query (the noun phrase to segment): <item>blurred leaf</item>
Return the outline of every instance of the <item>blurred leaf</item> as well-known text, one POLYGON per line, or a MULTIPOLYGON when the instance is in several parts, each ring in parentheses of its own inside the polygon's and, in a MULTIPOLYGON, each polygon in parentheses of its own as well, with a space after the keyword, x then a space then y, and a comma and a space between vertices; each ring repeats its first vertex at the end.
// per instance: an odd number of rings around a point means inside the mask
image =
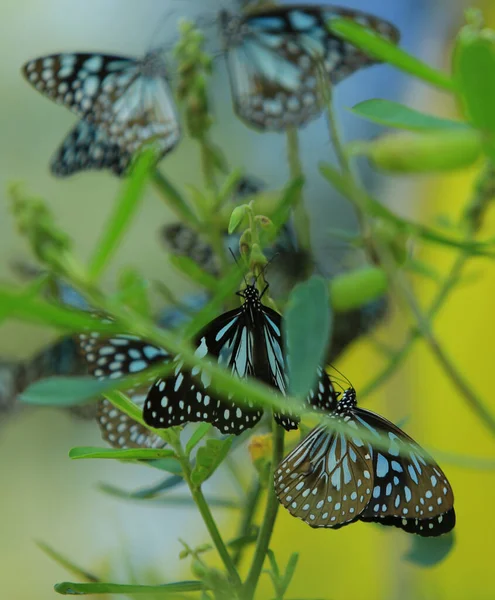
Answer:
POLYGON ((344 312, 358 308, 366 304, 370 301, 381 297, 387 292, 388 282, 385 272, 380 267, 366 267, 338 275, 333 278, 330 283, 330 290, 331 304, 335 311, 344 312))
POLYGON ((174 255, 170 255, 169 258, 171 264, 189 278, 193 282, 211 291, 216 291, 218 288, 218 280, 204 271, 191 259, 185 256, 174 255))
POLYGON ((150 148, 143 151, 133 164, 130 176, 125 179, 112 213, 98 242, 97 243, 90 262, 89 271, 90 277, 94 280, 100 276, 118 248, 138 209, 140 203, 144 196, 144 191, 149 179, 150 174, 157 159, 157 152, 155 148, 150 148))
POLYGON ((434 69, 406 52, 393 43, 382 38, 355 22, 345 19, 332 19, 328 24, 330 30, 364 51, 370 56, 387 63, 426 82, 448 91, 455 91, 455 84, 447 75, 434 69))
POLYGON ((403 559, 418 566, 427 567, 434 567, 444 560, 450 553, 454 547, 455 539, 454 531, 438 537, 429 537, 413 536, 411 546, 408 552, 403 555, 403 559))
POLYGON ((149 448, 120 449, 93 447, 74 447, 69 452, 70 459, 88 459, 86 458, 129 460, 155 460, 165 458, 175 458, 175 454, 173 450, 160 448, 155 449, 149 448))
POLYGON ((293 553, 290 557, 283 577, 280 581, 280 585, 281 597, 284 596, 293 578, 299 557, 299 553, 293 553))
MULTIPOLYGON (((289 220, 291 211, 295 204, 298 200, 304 184, 304 179, 302 176, 294 179, 283 189, 279 200, 272 214, 267 214, 271 219, 274 225, 274 230, 271 236, 275 236, 282 226, 289 220)), ((257 214, 266 214, 257 207, 259 206, 255 206, 255 210, 257 214)), ((268 239, 273 239, 273 237, 269 237, 268 239)))
POLYGON ((105 333, 115 333, 119 331, 118 326, 113 323, 104 323, 94 319, 88 312, 64 307, 33 297, 29 289, 27 294, 22 291, 17 291, 4 287, 0 287, 0 319, 8 318, 17 318, 26 322, 51 326, 72 332, 77 331, 90 330, 105 333))
POLYGON ((398 103, 381 99, 372 99, 359 103, 349 110, 355 114, 370 121, 386 126, 414 131, 426 131, 442 129, 457 129, 470 127, 466 123, 437 117, 420 112, 398 103))
POLYGON ((182 475, 182 468, 179 462, 174 458, 162 458, 162 459, 147 461, 147 465, 160 470, 165 471, 174 475, 182 475))
POLYGON ((188 456, 189 456, 191 452, 194 448, 208 433, 211 429, 212 425, 209 423, 200 423, 196 428, 186 444, 185 451, 188 456))
POLYGON ((19 395, 19 399, 23 402, 36 405, 65 407, 77 405, 99 397, 112 386, 108 381, 100 381, 92 377, 73 377, 54 376, 36 381, 30 385, 19 395))
POLYGON ((193 227, 198 228, 200 225, 199 221, 195 213, 194 213, 181 194, 162 173, 155 169, 153 176, 153 181, 156 187, 168 205, 177 215, 184 222, 192 225, 193 227))
POLYGON ((211 476, 227 455, 232 443, 232 435, 223 440, 213 439, 207 440, 205 445, 198 449, 196 457, 196 464, 191 474, 191 480, 195 486, 199 486, 211 476))
POLYGON ((149 284, 136 269, 130 268, 126 268, 120 273, 118 282, 119 290, 119 300, 124 304, 144 316, 151 318, 151 310, 148 295, 149 284))
POLYGON ((174 488, 184 483, 183 477, 177 475, 173 475, 153 486, 139 489, 135 491, 127 491, 105 483, 100 483, 98 486, 101 491, 113 496, 125 499, 149 499, 157 497, 161 493, 174 488))
POLYGON ((182 582, 158 585, 132 585, 109 583, 81 583, 63 582, 55 585, 54 589, 57 593, 65 595, 115 594, 153 594, 160 597, 172 594, 184 592, 194 592, 203 590, 204 584, 199 581, 185 581, 182 582))
POLYGON ((229 223, 228 228, 228 234, 230 235, 234 233, 241 224, 247 214, 248 209, 249 209, 248 205, 244 204, 243 205, 237 206, 232 212, 229 223))
POLYGON ((477 130, 471 128, 459 129, 447 129, 413 135, 401 133, 387 134, 370 142, 359 143, 353 146, 353 154, 366 156, 376 168, 395 173, 424 173, 450 171, 469 167, 479 159, 483 150, 482 137, 477 130))
POLYGON ((61 566, 70 572, 81 578, 94 583, 99 582, 99 578, 92 574, 82 569, 63 556, 48 545, 40 541, 36 541, 36 545, 46 554, 61 566))
POLYGON ((316 381, 317 375, 317 368, 323 363, 332 333, 332 317, 329 299, 328 284, 323 278, 314 276, 307 281, 296 286, 292 291, 288 300, 284 316, 283 324, 289 380, 289 394, 304 398, 316 381))
POLYGON ((462 28, 458 36, 453 56, 453 69, 463 111, 473 125, 488 135, 487 147, 493 159, 495 156, 495 112, 493 108, 495 104, 495 46, 495 40, 493 32, 489 30, 480 30, 477 25, 468 25, 462 28))

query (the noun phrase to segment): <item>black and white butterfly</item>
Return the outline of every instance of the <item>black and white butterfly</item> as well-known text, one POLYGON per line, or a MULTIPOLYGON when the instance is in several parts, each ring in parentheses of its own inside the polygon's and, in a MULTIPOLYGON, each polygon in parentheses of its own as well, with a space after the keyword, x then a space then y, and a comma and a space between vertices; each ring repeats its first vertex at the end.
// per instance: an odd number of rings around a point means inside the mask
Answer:
POLYGON ((315 428, 280 464, 275 474, 275 489, 279 500, 290 513, 313 527, 338 528, 358 520, 376 522, 401 528, 407 532, 426 536, 439 536, 452 530, 455 524, 454 499, 452 489, 444 473, 433 459, 425 454, 416 442, 391 422, 368 410, 357 408, 355 390, 351 388, 345 392, 330 416, 357 429, 353 435, 330 431, 322 426, 315 428), (377 439, 385 439, 389 445, 387 450, 375 448, 372 442, 360 438, 361 427, 377 439), (407 445, 400 452, 399 441, 407 445))
POLYGON ((237 115, 251 126, 261 130, 281 131, 289 127, 301 126, 320 115, 322 108, 318 91, 318 64, 322 64, 332 84, 336 84, 359 69, 380 62, 329 31, 327 27, 332 20, 346 18, 365 26, 386 39, 398 43, 400 33, 391 23, 366 13, 334 6, 319 6, 293 5, 259 10, 242 16, 232 16, 226 11, 220 12, 220 30, 225 51, 234 106, 237 115))
POLYGON ((86 169, 109 169, 119 176, 125 173, 135 152, 149 142, 157 145, 161 158, 176 146, 180 138, 180 128, 176 108, 170 88, 166 66, 158 50, 146 54, 143 59, 96 53, 64 53, 45 56, 27 62, 23 67, 24 76, 38 91, 77 114, 81 119, 67 136, 51 162, 51 170, 55 175, 64 176, 86 169))
MULTIPOLYGON (((116 379, 128 374, 137 372, 157 361, 168 362, 172 359, 173 371, 171 375, 156 380, 148 391, 143 410, 143 420, 153 428, 166 428, 191 422, 210 422, 225 434, 237 434, 256 425, 262 415, 262 410, 251 403, 235 403, 230 395, 223 399, 212 389, 209 376, 198 366, 191 369, 186 368, 180 355, 171 358, 167 352, 133 336, 120 335, 102 340, 96 333, 81 338, 81 346, 89 366, 89 372, 101 379, 106 378, 116 379)), ((207 355, 215 359, 238 377, 255 377, 286 395, 287 383, 282 335, 282 316, 262 303, 260 294, 255 285, 248 285, 239 295, 243 298, 243 306, 227 312, 210 322, 195 338, 196 354, 200 359, 207 355)), ((317 382, 307 397, 307 403, 316 410, 330 411, 334 406, 337 395, 326 373, 318 367, 317 382)), ((298 428, 298 417, 288 414, 275 414, 276 421, 287 430, 298 428)))

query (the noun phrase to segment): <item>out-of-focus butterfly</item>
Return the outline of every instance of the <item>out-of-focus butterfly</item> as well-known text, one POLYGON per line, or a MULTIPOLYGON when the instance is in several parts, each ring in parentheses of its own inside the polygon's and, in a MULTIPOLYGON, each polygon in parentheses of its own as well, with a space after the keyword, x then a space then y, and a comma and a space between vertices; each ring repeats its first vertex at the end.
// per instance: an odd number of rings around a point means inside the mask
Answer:
POLYGON ((318 65, 322 64, 331 84, 336 84, 359 69, 379 62, 328 30, 328 24, 335 19, 350 19, 395 43, 399 41, 399 32, 391 23, 366 13, 334 6, 316 5, 292 5, 281 7, 258 9, 242 16, 232 16, 226 11, 220 12, 220 30, 225 51, 235 112, 246 123, 260 130, 280 131, 290 127, 302 126, 318 116, 322 109, 318 87, 318 65))
MULTIPOLYGON (((242 306, 223 314, 208 324, 196 337, 196 355, 200 358, 210 355, 239 378, 250 377, 257 378, 285 395, 287 386, 283 348, 281 315, 261 303, 262 296, 254 285, 248 285, 239 295, 243 298, 242 306)), ((143 416, 146 423, 155 428, 167 428, 172 426, 201 421, 211 423, 224 433, 238 434, 254 426, 262 417, 262 410, 249 402, 240 404, 235 403, 230 394, 225 398, 219 397, 210 386, 210 377, 198 366, 188 370, 180 355, 172 358, 173 370, 172 375, 157 379, 150 389, 144 403, 143 416)), ((100 379, 109 378, 115 379, 142 369, 157 360, 170 361, 165 351, 132 336, 118 336, 108 339, 101 339, 95 333, 82 339, 81 346, 91 373, 100 379)), ((307 398, 307 403, 315 409, 327 411, 332 410, 337 395, 327 375, 319 367, 317 382, 307 398)), ((287 430, 298 428, 298 417, 288 414, 275 414, 276 421, 287 430)))
POLYGON ((65 139, 51 162, 51 172, 61 177, 83 170, 92 169, 109 169, 118 175, 125 174, 133 156, 144 144, 154 143, 157 147, 161 158, 176 146, 180 138, 180 127, 173 97, 169 86, 166 66, 159 51, 152 51, 141 59, 97 53, 64 53, 45 56, 29 61, 23 66, 23 74, 34 88, 57 103, 62 104, 78 115, 81 119, 65 139))
POLYGON ((338 528, 358 520, 375 522, 398 527, 408 532, 426 536, 439 536, 452 530, 455 524, 454 498, 452 489, 445 475, 433 458, 426 455, 416 442, 395 425, 375 413, 357 407, 355 389, 346 390, 330 416, 356 429, 352 435, 331 431, 322 426, 315 428, 281 463, 275 473, 275 489, 279 500, 290 513, 315 528, 338 528), (373 441, 361 439, 359 427, 371 434, 373 439, 385 441, 389 448, 375 447, 373 441), (401 449, 399 441, 406 445, 401 449))

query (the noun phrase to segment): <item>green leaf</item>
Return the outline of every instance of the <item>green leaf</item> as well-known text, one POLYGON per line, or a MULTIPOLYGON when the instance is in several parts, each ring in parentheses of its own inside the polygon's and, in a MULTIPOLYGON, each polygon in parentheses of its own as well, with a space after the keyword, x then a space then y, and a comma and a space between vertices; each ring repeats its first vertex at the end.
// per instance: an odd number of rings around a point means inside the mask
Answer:
POLYGON ((22 392, 19 397, 22 402, 36 405, 65 407, 77 405, 99 397, 109 389, 110 385, 108 381, 99 381, 92 377, 71 377, 53 376, 35 382, 22 392))
POLYGON ((148 148, 141 153, 133 165, 130 176, 126 179, 118 197, 111 216, 97 244, 90 262, 89 271, 90 276, 94 281, 101 275, 119 246, 135 215, 144 196, 144 192, 151 172, 157 160, 157 150, 153 148, 148 148))
POLYGON ((195 283, 211 291, 216 291, 218 288, 218 280, 204 271, 191 259, 185 256, 174 255, 170 255, 169 258, 171 264, 195 283))
POLYGON ((328 283, 322 277, 313 277, 307 281, 296 286, 291 293, 288 300, 283 322, 284 334, 286 345, 290 394, 304 398, 314 384, 317 376, 317 368, 323 363, 330 339, 332 330, 332 320, 328 289, 328 283))
POLYGON ((495 37, 492 30, 479 30, 478 26, 467 25, 461 31, 458 37, 454 52, 453 66, 454 76, 459 92, 459 99, 464 113, 469 119, 473 125, 488 135, 486 147, 491 157, 495 159, 495 112, 493 108, 495 103, 495 37))
POLYGON ((135 491, 127 491, 109 484, 101 483, 97 486, 101 491, 110 495, 124 499, 136 500, 137 499, 144 499, 148 500, 157 497, 162 493, 183 484, 185 479, 178 475, 173 475, 153 486, 139 489, 135 491))
POLYGON ((209 423, 202 423, 198 425, 186 444, 185 451, 188 456, 189 456, 191 452, 194 448, 208 433, 211 429, 212 425, 209 423))
POLYGON ((378 60, 385 62, 407 73, 447 91, 455 91, 455 84, 447 75, 434 69, 406 52, 394 44, 382 38, 355 22, 345 19, 333 19, 327 24, 330 30, 359 48, 378 60))
POLYGON ((98 582, 99 578, 92 574, 82 569, 56 551, 48 545, 40 541, 36 541, 37 546, 46 554, 61 566, 70 572, 81 578, 94 583, 98 582))
POLYGON ((390 127, 414 131, 426 131, 442 129, 457 129, 470 127, 466 123, 438 117, 426 114, 395 102, 381 99, 372 99, 360 103, 354 106, 350 111, 358 116, 379 124, 390 127))
POLYGON ((246 216, 249 209, 249 206, 245 204, 238 206, 232 211, 228 227, 228 231, 229 235, 233 234, 240 225, 246 216))
POLYGON ((63 582, 55 585, 54 590, 58 593, 64 595, 80 595, 103 594, 153 594, 157 596, 166 596, 171 594, 200 591, 204 589, 204 584, 199 581, 186 581, 182 582, 158 585, 131 585, 111 583, 83 583, 63 582))
POLYGON ((181 194, 163 174, 157 170, 155 170, 153 176, 153 183, 167 204, 177 215, 180 219, 196 228, 200 228, 200 223, 196 215, 185 200, 181 194))
POLYGON ((293 578, 299 557, 299 553, 293 553, 290 557, 283 577, 281 578, 279 583, 280 587, 281 597, 284 596, 293 578))
POLYGON ((207 440, 205 445, 199 448, 196 457, 196 464, 191 474, 191 480, 195 486, 199 486, 210 477, 215 471, 227 455, 232 444, 232 435, 223 440, 213 439, 207 440))
POLYGON ((366 267, 335 276, 330 283, 330 293, 332 306, 336 312, 344 312, 358 308, 366 304, 371 301, 381 297, 386 293, 388 286, 388 282, 386 274, 380 267, 366 267))
POLYGON ((181 464, 174 458, 163 458, 156 460, 152 460, 147 463, 147 465, 160 470, 170 473, 174 475, 183 475, 181 464))
POLYGON ((74 447, 69 452, 70 459, 107 459, 130 460, 156 460, 166 458, 175 458, 174 450, 166 449, 137 448, 133 449, 120 449, 93 447, 74 447))
POLYGON ((130 268, 126 268, 120 273, 118 282, 119 290, 119 294, 118 298, 122 303, 144 316, 151 318, 151 309, 148 296, 149 283, 141 275, 136 269, 130 268))
POLYGON ((449 555, 453 548, 455 543, 455 537, 453 532, 437 537, 427 537, 413 536, 412 543, 408 552, 404 554, 403 559, 418 566, 427 567, 433 567, 437 565, 445 559, 449 555))

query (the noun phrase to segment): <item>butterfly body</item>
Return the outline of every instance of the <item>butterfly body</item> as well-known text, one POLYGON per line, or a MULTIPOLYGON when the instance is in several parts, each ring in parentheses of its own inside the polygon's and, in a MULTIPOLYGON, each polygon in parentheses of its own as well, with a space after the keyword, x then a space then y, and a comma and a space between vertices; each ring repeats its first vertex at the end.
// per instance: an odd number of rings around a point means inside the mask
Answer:
POLYGON ((399 36, 397 29, 388 22, 362 12, 329 6, 318 6, 293 5, 266 9, 241 16, 232 16, 226 11, 220 12, 220 28, 224 44, 235 111, 239 117, 252 126, 261 130, 281 131, 289 127, 300 127, 321 114, 322 106, 318 89, 318 68, 322 65, 331 83, 336 84, 360 68, 378 62, 328 30, 328 23, 337 18, 349 18, 372 29, 387 39, 396 42, 399 36))
POLYGON ((64 53, 45 56, 27 62, 22 69, 26 79, 39 91, 57 103, 64 105, 82 119, 66 138, 52 160, 51 169, 55 175, 66 176, 81 170, 106 168, 121 176, 127 171, 133 155, 145 144, 155 143, 161 158, 176 145, 180 137, 180 128, 167 77, 167 70, 159 52, 149 52, 143 59, 96 53, 64 53))
POLYGON ((282 462, 276 472, 275 481, 276 492, 280 501, 291 513, 313 527, 339 528, 357 520, 376 522, 397 527, 422 536, 438 536, 451 530, 455 524, 452 488, 439 466, 404 432, 381 416, 356 406, 356 395, 354 389, 348 389, 330 416, 356 429, 356 433, 351 435, 328 430, 324 427, 316 427, 282 462), (372 441, 376 439, 389 442, 386 450, 372 441), (361 439, 358 428, 363 428, 372 438, 361 439))

